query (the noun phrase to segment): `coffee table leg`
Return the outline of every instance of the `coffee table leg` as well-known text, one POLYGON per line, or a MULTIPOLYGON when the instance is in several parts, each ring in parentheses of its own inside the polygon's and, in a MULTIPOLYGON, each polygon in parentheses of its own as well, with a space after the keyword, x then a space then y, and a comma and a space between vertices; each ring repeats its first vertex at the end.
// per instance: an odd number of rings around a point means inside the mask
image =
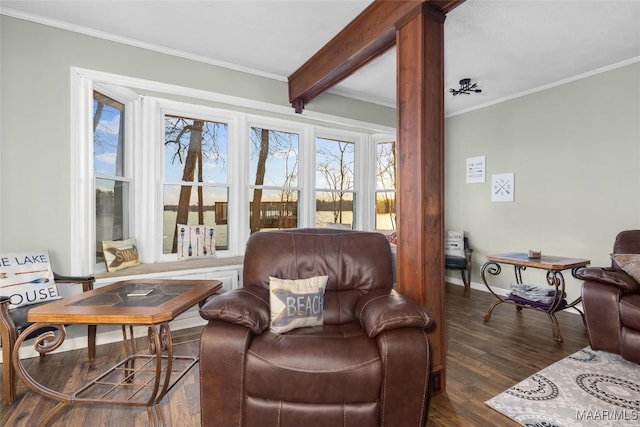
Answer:
POLYGON ((29 389, 36 393, 59 402, 54 408, 47 412, 40 422, 40 426, 45 426, 64 408, 70 405, 71 401, 71 397, 46 387, 35 381, 25 369, 19 356, 19 350, 26 337, 38 330, 45 327, 51 327, 56 329, 60 333, 57 335, 52 332, 47 332, 40 335, 35 340, 34 347, 40 354, 45 354, 59 348, 62 344, 66 336, 65 325, 44 323, 34 323, 19 335, 16 341, 12 356, 12 360, 16 373, 29 389))
POLYGON ((149 346, 151 354, 155 353, 156 363, 156 371, 153 391, 148 402, 148 413, 150 425, 154 425, 163 426, 164 424, 159 404, 162 399, 170 389, 173 366, 173 347, 171 331, 168 323, 164 322, 158 327, 153 325, 148 328, 149 346), (163 359, 166 360, 166 366, 163 367, 163 359), (166 357, 163 358, 163 352, 166 352, 166 357))
POLYGON ((127 382, 133 382, 134 378, 133 374, 135 367, 135 358, 129 357, 136 354, 137 352, 134 333, 133 329, 133 325, 122 325, 123 344, 125 355, 128 358, 124 368, 127 368, 124 373, 126 378, 127 378, 127 382))
POLYGON ((150 427, 160 427, 164 426, 162 415, 160 409, 159 404, 155 404, 147 407, 148 416, 149 422, 150 427))

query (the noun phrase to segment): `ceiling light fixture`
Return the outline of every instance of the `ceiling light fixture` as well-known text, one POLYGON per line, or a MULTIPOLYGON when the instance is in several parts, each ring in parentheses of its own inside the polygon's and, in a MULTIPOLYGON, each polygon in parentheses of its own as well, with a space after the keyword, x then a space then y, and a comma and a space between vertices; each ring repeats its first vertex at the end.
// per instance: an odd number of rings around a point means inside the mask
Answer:
POLYGON ((477 87, 477 83, 471 83, 471 79, 467 78, 459 80, 460 88, 458 89, 451 88, 449 91, 454 96, 461 94, 481 93, 483 91, 477 87))

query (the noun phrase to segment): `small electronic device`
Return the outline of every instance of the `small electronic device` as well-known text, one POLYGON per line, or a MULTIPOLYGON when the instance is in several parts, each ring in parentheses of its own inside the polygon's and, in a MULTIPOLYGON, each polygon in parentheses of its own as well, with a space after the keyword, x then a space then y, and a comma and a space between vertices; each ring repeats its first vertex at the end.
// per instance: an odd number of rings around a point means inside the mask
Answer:
POLYGON ((137 297, 146 296, 153 292, 153 289, 137 289, 139 290, 135 290, 127 294, 128 297, 137 297))

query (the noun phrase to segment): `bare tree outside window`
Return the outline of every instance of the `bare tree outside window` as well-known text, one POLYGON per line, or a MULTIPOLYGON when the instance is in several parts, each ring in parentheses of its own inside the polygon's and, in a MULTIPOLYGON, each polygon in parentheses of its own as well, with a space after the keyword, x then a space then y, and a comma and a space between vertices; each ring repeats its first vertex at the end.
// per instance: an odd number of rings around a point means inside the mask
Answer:
POLYGON ((298 164, 298 150, 299 136, 295 133, 252 127, 250 137, 251 142, 250 165, 253 194, 250 204, 250 234, 263 229, 277 229, 298 227, 298 192, 297 188, 298 164))
POLYGON ((319 138, 316 142, 316 180, 317 184, 316 201, 316 208, 317 222, 335 224, 347 224, 352 226, 353 222, 354 169, 355 161, 355 144, 350 142, 319 138), (329 211, 332 215, 330 221, 324 219, 324 213, 329 211))
POLYGON ((395 198, 396 180, 396 141, 388 142, 378 143, 376 147, 376 229, 381 230, 396 230, 396 202, 395 198))

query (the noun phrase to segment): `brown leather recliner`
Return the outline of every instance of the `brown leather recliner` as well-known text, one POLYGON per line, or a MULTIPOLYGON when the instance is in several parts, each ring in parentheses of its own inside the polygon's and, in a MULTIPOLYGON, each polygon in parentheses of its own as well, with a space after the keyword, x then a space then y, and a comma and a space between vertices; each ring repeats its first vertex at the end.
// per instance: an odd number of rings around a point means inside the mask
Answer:
MULTIPOLYGON (((605 268, 589 267, 577 269, 574 273, 575 277, 584 281, 582 288, 582 297, 585 316, 585 322, 588 330, 591 347, 595 350, 600 350, 620 354, 623 358, 640 364, 640 284, 621 269, 612 261, 611 267, 605 268)), ((616 238, 613 249, 613 254, 640 254, 640 230, 627 230, 619 233, 616 238)))
POLYGON ((385 236, 380 233, 331 229, 294 229, 254 233, 248 240, 244 260, 243 287, 212 297, 199 311, 208 322, 201 336, 200 361, 201 415, 203 426, 332 426, 420 426, 425 424, 428 401, 430 356, 426 330, 431 321, 424 307, 392 290, 392 272, 390 246, 385 236), (269 278, 302 279, 323 275, 329 276, 324 301, 324 322, 322 326, 303 327, 281 334, 270 332, 269 278))

